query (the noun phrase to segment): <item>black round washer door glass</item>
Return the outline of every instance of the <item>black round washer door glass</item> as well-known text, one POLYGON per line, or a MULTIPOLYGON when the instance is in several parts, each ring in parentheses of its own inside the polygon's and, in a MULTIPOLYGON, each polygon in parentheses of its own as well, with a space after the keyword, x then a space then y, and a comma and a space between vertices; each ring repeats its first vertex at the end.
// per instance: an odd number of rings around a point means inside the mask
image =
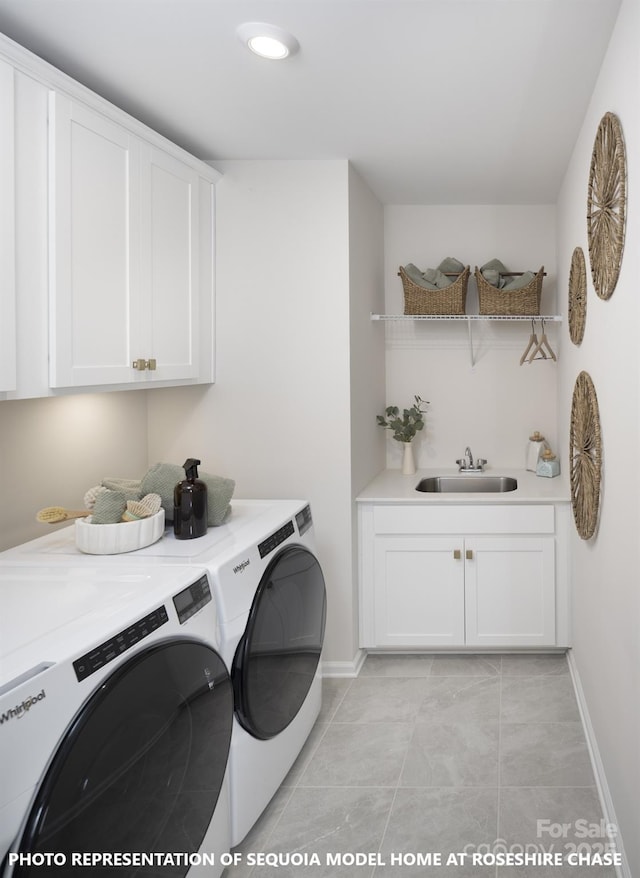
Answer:
POLYGON ((232 671, 237 716, 243 727, 257 738, 266 740, 280 733, 295 717, 303 703, 314 679, 323 644, 326 613, 326 595, 324 579, 319 563, 311 552, 301 546, 291 546, 282 550, 272 561, 263 575, 255 595, 245 632, 236 652, 232 671))
MULTIPOLYGON (((66 854, 67 865, 53 870, 61 878, 76 871, 70 868, 72 852, 115 852, 138 853, 197 852, 209 826, 221 788, 228 756, 233 716, 232 685, 220 655, 202 643, 186 640, 173 640, 154 645, 126 662, 101 684, 75 718, 52 761, 33 804, 19 849, 20 853, 55 852, 66 854)), ((100 875, 136 876, 184 877, 189 865, 100 868, 100 875)), ((42 876, 42 867, 16 866, 14 876, 42 876)))

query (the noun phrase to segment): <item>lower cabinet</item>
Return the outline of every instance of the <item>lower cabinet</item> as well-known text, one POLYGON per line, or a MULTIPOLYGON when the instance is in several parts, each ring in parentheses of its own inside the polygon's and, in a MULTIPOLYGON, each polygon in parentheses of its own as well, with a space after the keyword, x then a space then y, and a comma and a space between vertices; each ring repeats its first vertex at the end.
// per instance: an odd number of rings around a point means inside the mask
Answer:
MULTIPOLYGON (((556 533, 489 534, 485 533, 427 534, 423 532, 388 533, 395 528, 388 506, 384 515, 376 517, 372 507, 363 507, 360 517, 360 574, 361 648, 379 648, 540 647, 566 645, 564 633, 558 632, 556 623, 558 599, 557 588, 556 533)), ((481 522, 484 513, 479 509, 477 523, 466 509, 463 521, 470 527, 481 522)), ((519 515, 519 531, 527 529, 526 516, 519 515)), ((542 527, 539 514, 532 519, 531 527, 542 527)), ((397 526, 408 526, 401 515, 397 526)), ((553 532, 553 511, 551 507, 550 526, 553 532)), ((486 531, 489 519, 480 529, 486 531)))

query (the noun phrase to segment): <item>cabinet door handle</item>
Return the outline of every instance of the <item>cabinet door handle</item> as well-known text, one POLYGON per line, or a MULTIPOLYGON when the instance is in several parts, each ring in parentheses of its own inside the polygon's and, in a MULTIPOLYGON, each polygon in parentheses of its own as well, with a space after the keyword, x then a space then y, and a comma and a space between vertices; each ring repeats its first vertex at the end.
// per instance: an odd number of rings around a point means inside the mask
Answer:
POLYGON ((142 371, 146 370, 155 371, 157 367, 157 362, 155 358, 153 358, 146 360, 142 358, 135 359, 132 364, 132 367, 137 370, 142 371))
POLYGON ((467 549, 465 555, 466 559, 468 560, 472 560, 473 558, 473 550, 467 549))
POLYGON ((453 552, 453 556, 455 560, 460 560, 461 558, 461 550, 459 549, 455 549, 453 552))

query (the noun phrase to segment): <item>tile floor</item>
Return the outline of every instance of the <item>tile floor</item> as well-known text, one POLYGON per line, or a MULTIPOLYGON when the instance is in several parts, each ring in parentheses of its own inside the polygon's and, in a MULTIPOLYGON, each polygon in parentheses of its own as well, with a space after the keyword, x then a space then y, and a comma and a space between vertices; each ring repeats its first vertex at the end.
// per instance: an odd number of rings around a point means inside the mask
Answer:
POLYGON ((224 878, 250 878, 350 875, 366 878, 410 878, 423 875, 456 878, 531 878, 576 876, 614 878, 615 869, 603 866, 495 866, 486 855, 505 851, 562 854, 563 860, 570 851, 602 852, 609 843, 602 831, 602 814, 566 658, 558 655, 440 655, 368 656, 357 679, 325 679, 322 712, 303 751, 264 814, 236 852, 242 862, 225 870, 224 878), (307 854, 308 864, 262 865, 248 854, 307 854), (346 854, 372 854, 365 864, 349 863, 346 854), (427 854, 440 854, 442 865, 428 865, 427 854), (341 866, 327 856, 338 853, 344 858, 341 866), (472 853, 481 854, 481 863, 472 863, 472 853))

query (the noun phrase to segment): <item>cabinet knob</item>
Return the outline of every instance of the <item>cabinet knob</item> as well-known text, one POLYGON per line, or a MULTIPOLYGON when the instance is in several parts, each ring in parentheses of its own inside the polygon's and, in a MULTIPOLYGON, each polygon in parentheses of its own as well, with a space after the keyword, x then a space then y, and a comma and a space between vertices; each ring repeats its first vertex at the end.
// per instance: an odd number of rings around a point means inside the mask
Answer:
POLYGON ((467 549, 465 553, 465 556, 467 560, 472 560, 473 558, 473 550, 467 549))
POLYGON ((459 549, 455 549, 453 552, 453 556, 455 560, 460 560, 461 558, 461 550, 459 549))
POLYGON ((147 360, 139 358, 134 360, 132 364, 133 368, 140 371, 150 370, 151 371, 155 371, 157 367, 157 362, 154 358, 147 360))

